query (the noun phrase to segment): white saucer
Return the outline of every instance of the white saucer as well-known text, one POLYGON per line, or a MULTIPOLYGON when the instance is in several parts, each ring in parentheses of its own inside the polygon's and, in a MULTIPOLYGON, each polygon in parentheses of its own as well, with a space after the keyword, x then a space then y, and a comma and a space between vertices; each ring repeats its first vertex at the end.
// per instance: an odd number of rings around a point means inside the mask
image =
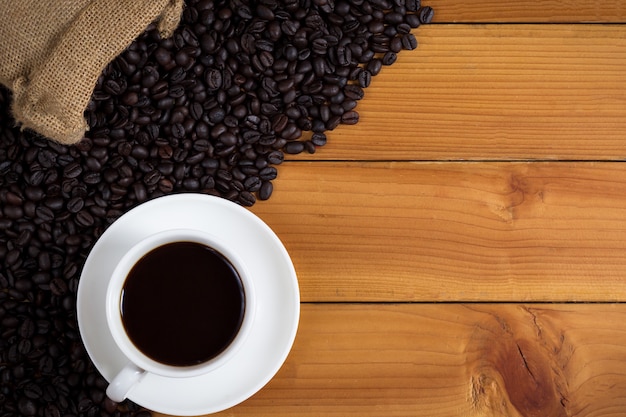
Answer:
POLYGON ((265 223, 247 209, 222 198, 199 194, 177 194, 158 198, 140 205, 123 215, 109 227, 96 243, 86 261, 79 283, 77 303, 78 324, 87 352, 102 375, 109 381, 126 365, 126 359, 115 343, 108 329, 105 314, 105 295, 111 272, 124 253, 137 242, 155 232, 176 228, 193 228, 209 232, 239 249, 239 253, 253 275, 257 299, 255 325, 242 347, 230 361, 209 374, 191 378, 168 378, 148 373, 127 395, 130 400, 152 411, 181 416, 201 415, 225 410, 249 398, 263 387, 278 371, 289 353, 295 338, 299 319, 300 305, 299 290, 295 271, 289 255, 277 236, 265 223))

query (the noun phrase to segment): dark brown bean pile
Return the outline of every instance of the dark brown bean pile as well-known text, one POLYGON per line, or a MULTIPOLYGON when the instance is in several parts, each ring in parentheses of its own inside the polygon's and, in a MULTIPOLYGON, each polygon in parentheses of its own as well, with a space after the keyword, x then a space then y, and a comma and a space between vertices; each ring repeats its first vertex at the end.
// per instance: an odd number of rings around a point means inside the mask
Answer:
POLYGON ((172 38, 163 40, 151 27, 102 72, 85 116, 91 129, 76 146, 61 146, 27 131, 20 131, 9 116, 10 93, 0 88, 0 416, 150 416, 129 401, 118 406, 104 397, 105 380, 98 374, 81 344, 76 322, 75 299, 80 271, 89 250, 108 225, 137 204, 168 193, 197 192, 221 196, 247 206, 272 195, 272 181, 285 154, 312 153, 327 142, 326 133, 341 124, 355 125, 360 118, 355 108, 365 89, 385 65, 392 65, 401 49, 412 50, 418 45, 412 29, 431 21, 434 12, 416 0, 188 0, 181 25, 172 38))

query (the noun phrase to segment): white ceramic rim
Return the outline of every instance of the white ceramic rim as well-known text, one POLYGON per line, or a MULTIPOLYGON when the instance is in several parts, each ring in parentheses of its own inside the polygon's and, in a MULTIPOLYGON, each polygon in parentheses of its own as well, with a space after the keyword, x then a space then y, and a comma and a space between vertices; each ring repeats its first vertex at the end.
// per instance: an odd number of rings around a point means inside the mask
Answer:
POLYGON ((241 347, 248 336, 253 325, 256 308, 256 300, 254 286, 245 264, 232 248, 220 241, 220 239, 206 232, 190 229, 170 229, 155 233, 145 238, 132 247, 122 258, 114 270, 107 288, 106 301, 106 316, 109 329, 118 347, 130 361, 143 370, 167 377, 194 377, 214 370, 223 365, 233 357, 241 347), (238 273, 244 288, 245 297, 244 316, 241 326, 235 338, 225 350, 210 360, 194 366, 177 367, 160 363, 143 354, 133 343, 125 332, 120 313, 121 292, 128 274, 137 261, 148 252, 160 246, 177 241, 182 241, 199 243, 215 249, 229 260, 238 273))

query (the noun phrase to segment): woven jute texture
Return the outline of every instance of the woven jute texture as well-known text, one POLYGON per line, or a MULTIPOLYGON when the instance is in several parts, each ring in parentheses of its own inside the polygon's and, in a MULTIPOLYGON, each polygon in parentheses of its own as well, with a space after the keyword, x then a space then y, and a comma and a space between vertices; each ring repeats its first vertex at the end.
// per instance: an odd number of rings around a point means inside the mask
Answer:
POLYGON ((84 113, 98 78, 107 64, 123 51, 151 23, 155 21, 162 36, 166 37, 171 35, 179 23, 184 0, 4 0, 0 17, 0 82, 13 92, 12 113, 17 122, 24 128, 31 129, 48 138, 64 144, 72 144, 81 140, 87 128, 84 113))

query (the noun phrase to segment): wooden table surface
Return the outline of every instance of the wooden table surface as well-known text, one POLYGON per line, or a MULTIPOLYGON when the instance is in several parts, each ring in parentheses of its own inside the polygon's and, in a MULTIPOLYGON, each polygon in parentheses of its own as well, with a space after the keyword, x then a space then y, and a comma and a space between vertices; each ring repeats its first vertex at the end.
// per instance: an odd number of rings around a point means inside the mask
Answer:
POLYGON ((298 274, 302 301, 301 321, 293 350, 276 377, 252 398, 218 416, 357 416, 626 416, 626 255, 626 1, 569 1, 429 0, 437 15, 432 25, 417 28, 418 50, 400 53, 398 61, 375 78, 358 108, 362 118, 357 126, 341 126, 329 135, 329 143, 315 154, 295 156, 280 166, 272 198, 251 208, 275 230, 291 254, 298 274))

